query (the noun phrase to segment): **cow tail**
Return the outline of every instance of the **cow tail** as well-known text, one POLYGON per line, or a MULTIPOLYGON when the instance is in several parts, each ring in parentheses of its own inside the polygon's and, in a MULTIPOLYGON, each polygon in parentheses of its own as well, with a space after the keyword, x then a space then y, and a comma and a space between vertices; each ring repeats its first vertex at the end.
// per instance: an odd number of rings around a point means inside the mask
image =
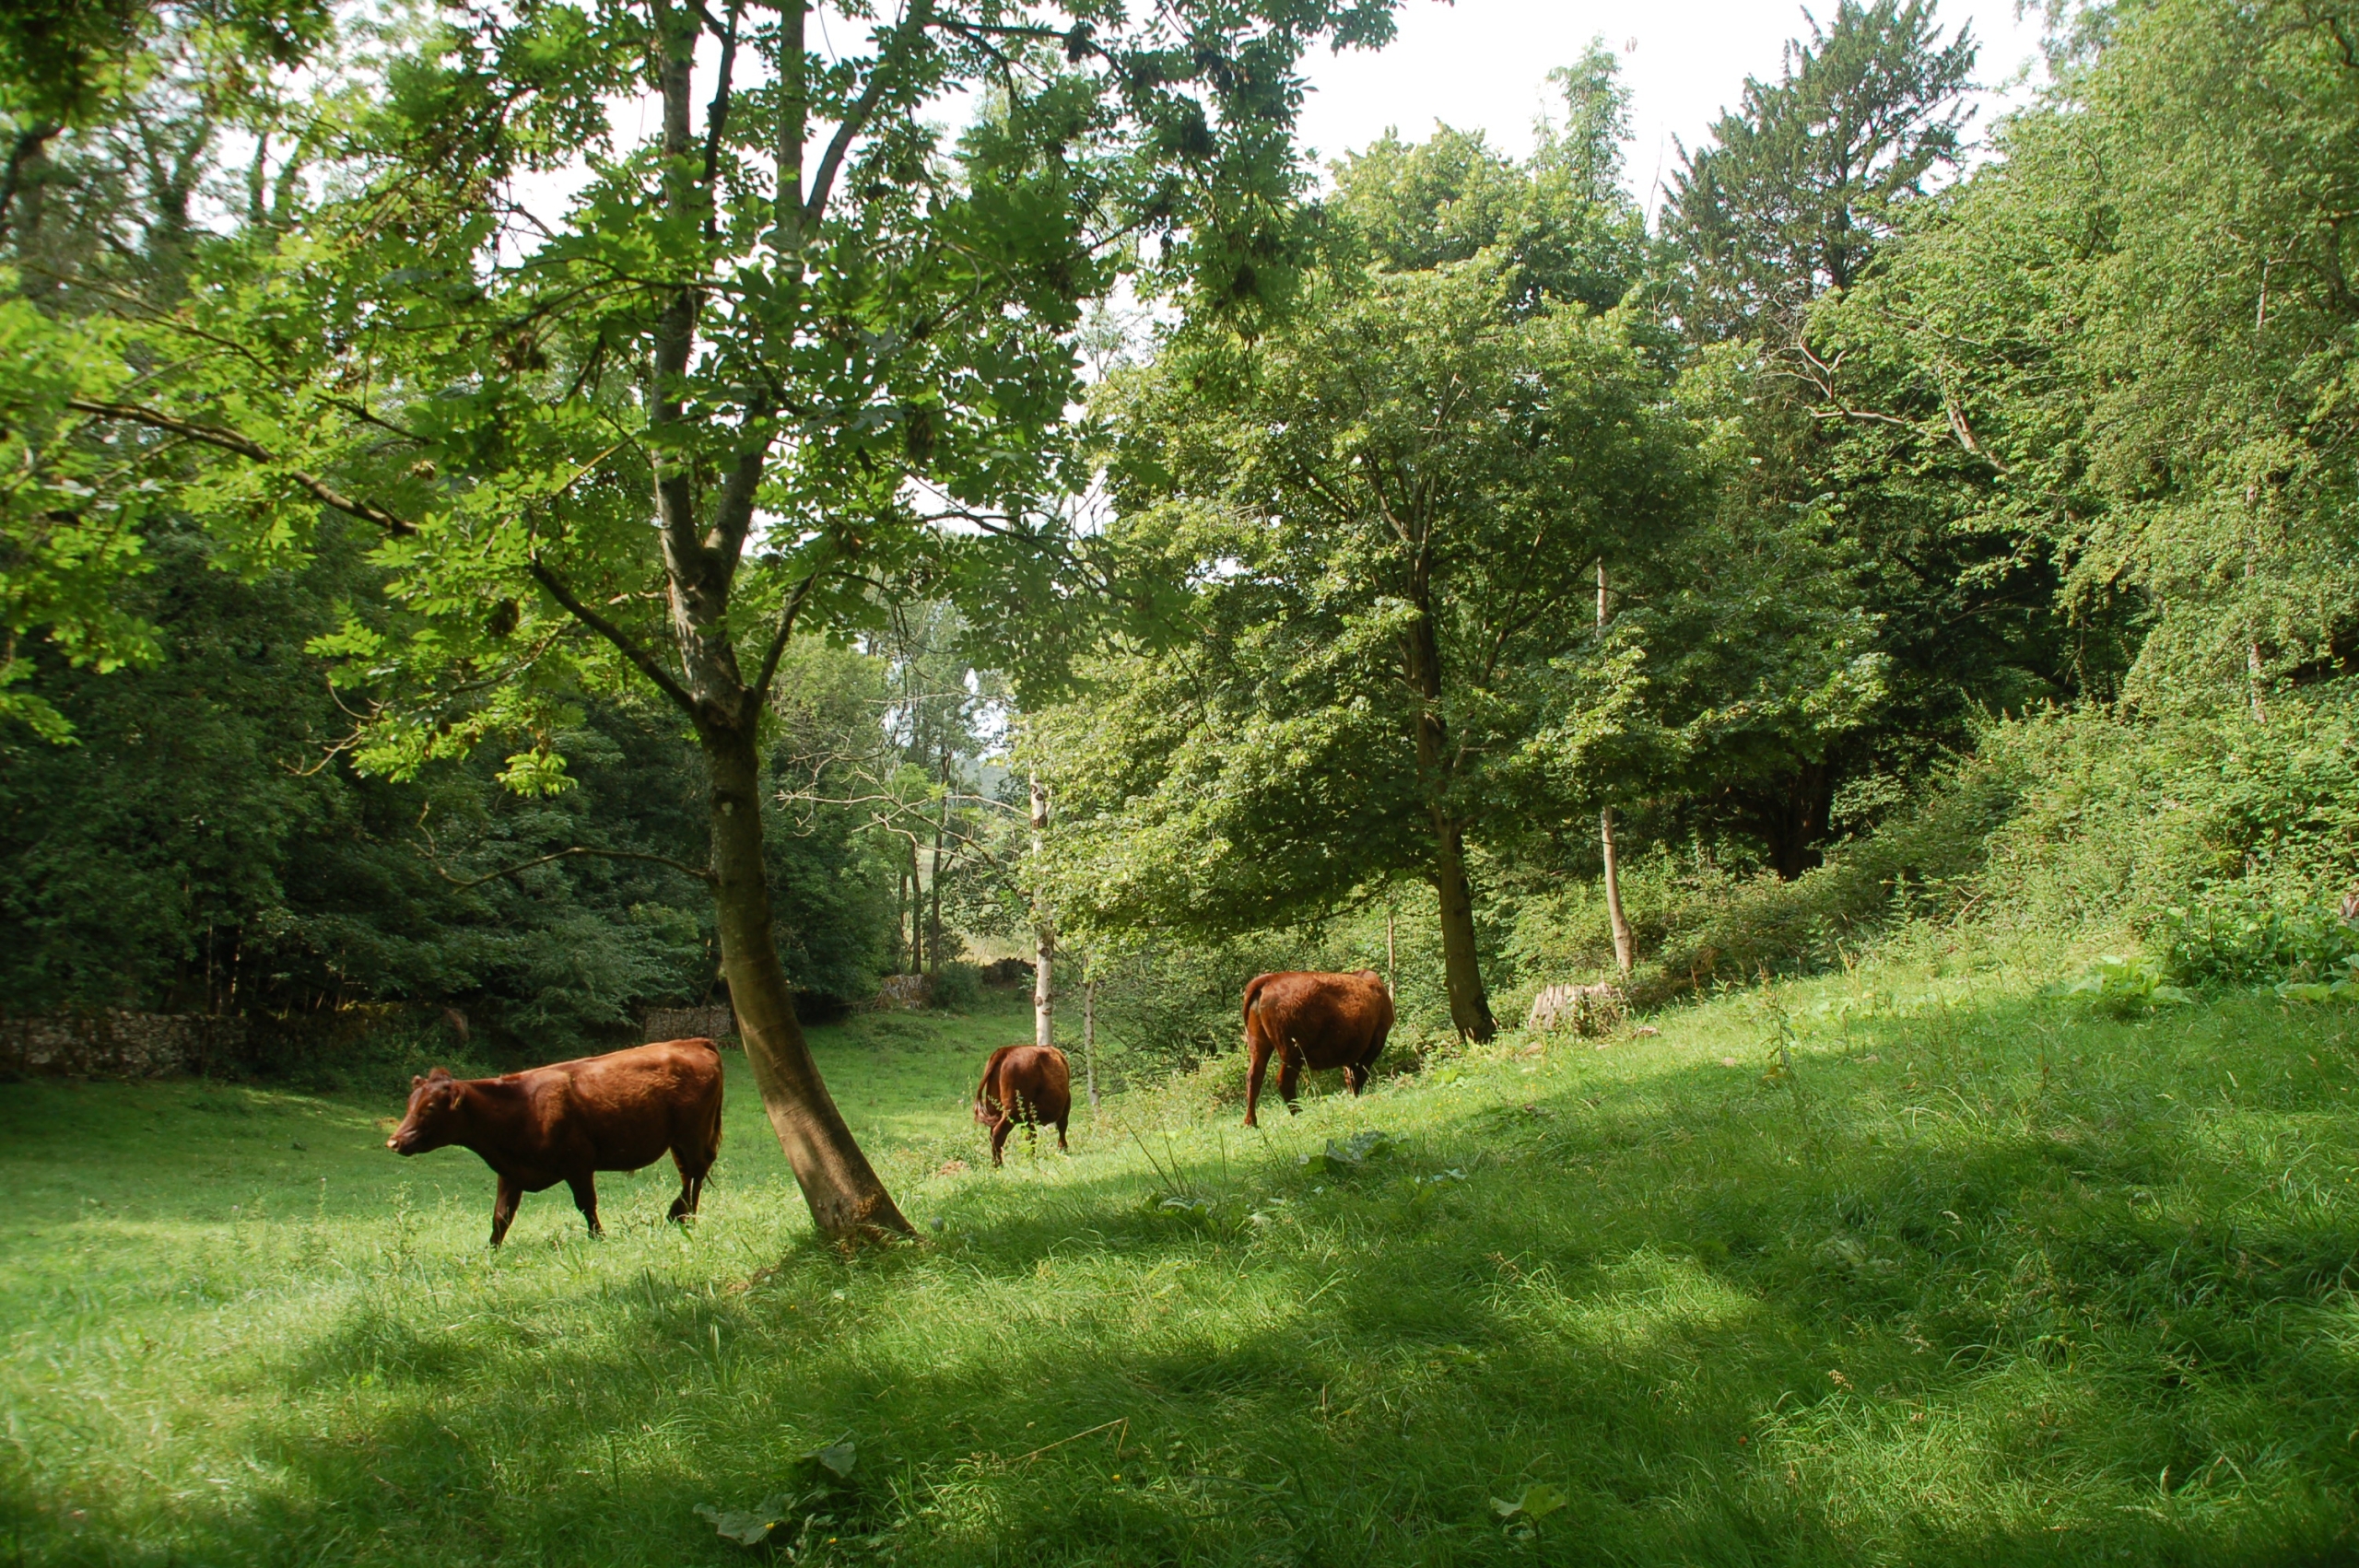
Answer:
POLYGON ((983 1113, 987 1101, 992 1097, 991 1094, 999 1067, 1013 1047, 1003 1047, 996 1049, 988 1060, 975 1096, 974 1108, 979 1117, 983 1113))
POLYGON ((1262 974, 1249 982, 1243 996, 1243 1021, 1246 1045, 1250 1050, 1253 1046, 1255 1012, 1260 994, 1263 987, 1273 977, 1262 974))
POLYGON ((703 1041, 714 1051, 715 1059, 713 1083, 701 1140, 703 1152, 708 1164, 716 1158, 722 1140, 725 1074, 719 1059, 719 1047, 714 1042, 703 1041))

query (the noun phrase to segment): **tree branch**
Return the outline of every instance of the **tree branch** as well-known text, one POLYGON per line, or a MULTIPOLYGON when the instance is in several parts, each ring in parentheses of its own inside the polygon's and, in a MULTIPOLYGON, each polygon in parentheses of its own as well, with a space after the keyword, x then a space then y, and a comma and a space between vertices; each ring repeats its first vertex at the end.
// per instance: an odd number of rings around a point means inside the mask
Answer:
POLYGON ((428 863, 443 880, 463 890, 560 860, 582 855, 651 862, 673 868, 710 884, 714 881, 714 873, 708 868, 696 868, 663 856, 647 853, 576 846, 512 865, 464 882, 453 877, 438 863, 429 860, 428 863))
POLYGON ((756 680, 749 694, 752 706, 757 709, 767 705, 776 671, 790 640, 800 611, 823 572, 822 568, 810 573, 792 591, 780 624, 761 661, 756 680))
POLYGON ((698 706, 686 689, 655 658, 635 641, 622 628, 581 600, 555 572, 535 558, 528 563, 528 571, 564 608, 617 649, 627 659, 691 719, 698 717, 698 706))
POLYGON ((912 0, 910 10, 893 39, 880 49, 877 61, 861 95, 839 124, 814 178, 803 212, 805 230, 816 228, 824 216, 834 181, 852 142, 863 133, 883 95, 891 73, 886 69, 886 56, 907 40, 920 36, 933 19, 933 0, 912 0))
MULTIPOLYGON (((722 559, 734 565, 739 558, 746 537, 751 528, 756 500, 775 432, 761 435, 759 439, 740 453, 724 480, 715 509, 706 545, 722 559)), ((777 412, 767 396, 759 396, 745 408, 745 430, 767 425, 777 412)))
MULTIPOLYGON (((178 417, 144 405, 69 397, 65 405, 79 413, 169 431, 273 468, 280 464, 265 448, 231 430, 178 417)), ((303 470, 288 468, 281 472, 320 503, 351 517, 375 524, 392 535, 406 537, 417 533, 417 525, 374 504, 346 497, 318 477, 303 470)))
MULTIPOLYGON (((720 201, 717 180, 720 149, 730 109, 734 56, 737 49, 741 5, 734 2, 729 8, 714 96, 708 110, 708 123, 703 159, 703 181, 708 207, 705 227, 706 239, 710 241, 717 238, 720 201)), ((699 4, 698 10, 708 27, 713 22, 710 11, 699 4)))

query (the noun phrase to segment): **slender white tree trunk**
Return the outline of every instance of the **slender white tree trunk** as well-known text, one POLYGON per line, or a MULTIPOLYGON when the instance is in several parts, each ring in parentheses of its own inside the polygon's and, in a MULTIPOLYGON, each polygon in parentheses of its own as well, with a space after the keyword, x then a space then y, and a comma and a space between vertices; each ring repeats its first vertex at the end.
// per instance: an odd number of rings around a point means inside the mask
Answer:
POLYGON ((1618 860, 1614 832, 1614 813, 1611 807, 1601 810, 1601 837, 1603 860, 1605 895, 1618 968, 1626 978, 1634 967, 1634 937, 1623 907, 1618 882, 1618 860))
MULTIPOLYGON (((1601 810, 1600 817, 1604 890, 1618 968, 1625 978, 1632 971, 1635 958, 1633 935, 1624 909, 1619 884, 1617 850, 1614 834, 1614 811, 1610 805, 1601 810)), ((1607 567, 1601 556, 1597 565, 1596 624, 1601 640, 1610 616, 1609 579, 1607 567)))
POLYGON ((1088 960, 1085 954, 1083 968, 1084 1045, 1087 1101, 1094 1116, 1099 1106, 1099 1095, 1096 1071, 1094 1039, 1094 1004, 1096 981, 1090 973, 1088 960))
MULTIPOLYGON (((1036 1045, 1047 1047, 1054 1045, 1054 995, 1052 972, 1055 944, 1053 930, 1047 908, 1043 906, 1036 908, 1035 991, 1036 1045)), ((1048 792, 1035 773, 1029 782, 1031 845, 1036 862, 1043 850, 1048 820, 1048 792)))

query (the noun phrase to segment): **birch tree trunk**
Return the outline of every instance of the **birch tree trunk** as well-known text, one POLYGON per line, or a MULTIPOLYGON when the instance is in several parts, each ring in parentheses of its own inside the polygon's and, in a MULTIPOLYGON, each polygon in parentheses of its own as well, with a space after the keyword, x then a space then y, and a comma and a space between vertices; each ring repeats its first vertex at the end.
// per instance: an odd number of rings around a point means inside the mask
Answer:
MULTIPOLYGON (((1053 965, 1055 943, 1052 926, 1045 906, 1035 909, 1035 985, 1036 1046, 1054 1046, 1053 1013, 1054 1010, 1053 965)), ((1031 845, 1036 862, 1044 848, 1049 809, 1048 792, 1035 773, 1029 779, 1031 845)))
POLYGON ((1083 973, 1084 1046, 1087 1102, 1094 1116, 1099 1106, 1099 1098, 1095 1059, 1094 1006, 1096 980, 1090 974, 1088 961, 1085 955, 1083 973))
MULTIPOLYGON (((1609 804, 1601 810, 1600 824, 1604 890, 1618 969, 1626 979, 1633 970, 1635 958, 1633 933, 1623 906, 1619 883, 1617 849, 1614 833, 1614 810, 1609 804)), ((1609 579, 1607 567, 1602 556, 1597 563, 1596 627, 1602 639, 1610 616, 1609 579)))

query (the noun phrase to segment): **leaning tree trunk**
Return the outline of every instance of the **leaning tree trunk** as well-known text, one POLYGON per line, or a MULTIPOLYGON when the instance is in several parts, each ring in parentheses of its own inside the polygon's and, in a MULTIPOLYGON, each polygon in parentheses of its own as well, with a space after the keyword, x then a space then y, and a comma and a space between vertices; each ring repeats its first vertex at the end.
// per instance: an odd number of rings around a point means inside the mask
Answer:
POLYGON ((758 761, 752 734, 737 730, 707 731, 702 742, 711 776, 710 813, 713 871, 722 954, 742 1040, 764 1107, 821 1235, 840 1239, 874 1233, 911 1231, 859 1147, 816 1069, 793 1009, 791 989, 777 953, 764 852, 758 761))
POLYGON ((1438 808, 1433 812, 1438 843, 1433 876, 1440 904, 1440 930, 1445 982, 1454 1028, 1464 1037, 1481 1043, 1492 1038, 1496 1030, 1480 973, 1470 881, 1465 871, 1462 830, 1438 808))
MULTIPOLYGON (((652 325, 647 415, 654 461, 654 494, 671 628, 680 664, 677 678, 575 597, 563 599, 573 614, 609 636, 691 718, 710 770, 710 871, 720 921, 722 958, 744 1046, 763 1105, 820 1234, 840 1240, 911 1229, 869 1164, 824 1084, 795 1016, 791 990, 776 949, 764 848, 757 738, 771 679, 794 626, 791 606, 777 626, 759 674, 749 686, 737 661, 732 593, 768 466, 774 407, 757 392, 734 433, 737 450, 708 488, 671 437, 713 434, 684 399, 705 297, 691 284, 670 286, 652 325)), ((698 181, 690 119, 697 24, 684 11, 658 6, 655 54, 663 109, 663 206, 681 226, 710 221, 717 204, 698 181)), ((785 101, 792 129, 780 139, 780 242, 791 255, 801 252, 803 87, 797 79, 785 101)), ((785 5, 785 47, 800 57, 804 4, 785 5)), ((785 269, 788 290, 800 286, 800 261, 785 269)), ((557 579, 536 566, 535 575, 555 591, 557 579)))
POLYGON ((1448 810, 1443 797, 1452 763, 1449 754, 1449 737, 1440 711, 1442 669, 1431 607, 1421 604, 1421 611, 1406 639, 1407 666, 1412 686, 1421 699, 1414 723, 1419 776, 1429 797, 1428 810, 1435 835, 1435 856, 1430 875, 1438 893, 1445 984, 1454 1027, 1462 1037, 1483 1043, 1496 1033, 1480 971, 1470 881, 1465 869, 1463 826, 1448 810))
POLYGON ((1614 837, 1614 813, 1610 806, 1600 810, 1600 825, 1604 890, 1612 935, 1619 971, 1626 979, 1633 970, 1635 958, 1634 934, 1624 907, 1619 884, 1618 853, 1614 837))

